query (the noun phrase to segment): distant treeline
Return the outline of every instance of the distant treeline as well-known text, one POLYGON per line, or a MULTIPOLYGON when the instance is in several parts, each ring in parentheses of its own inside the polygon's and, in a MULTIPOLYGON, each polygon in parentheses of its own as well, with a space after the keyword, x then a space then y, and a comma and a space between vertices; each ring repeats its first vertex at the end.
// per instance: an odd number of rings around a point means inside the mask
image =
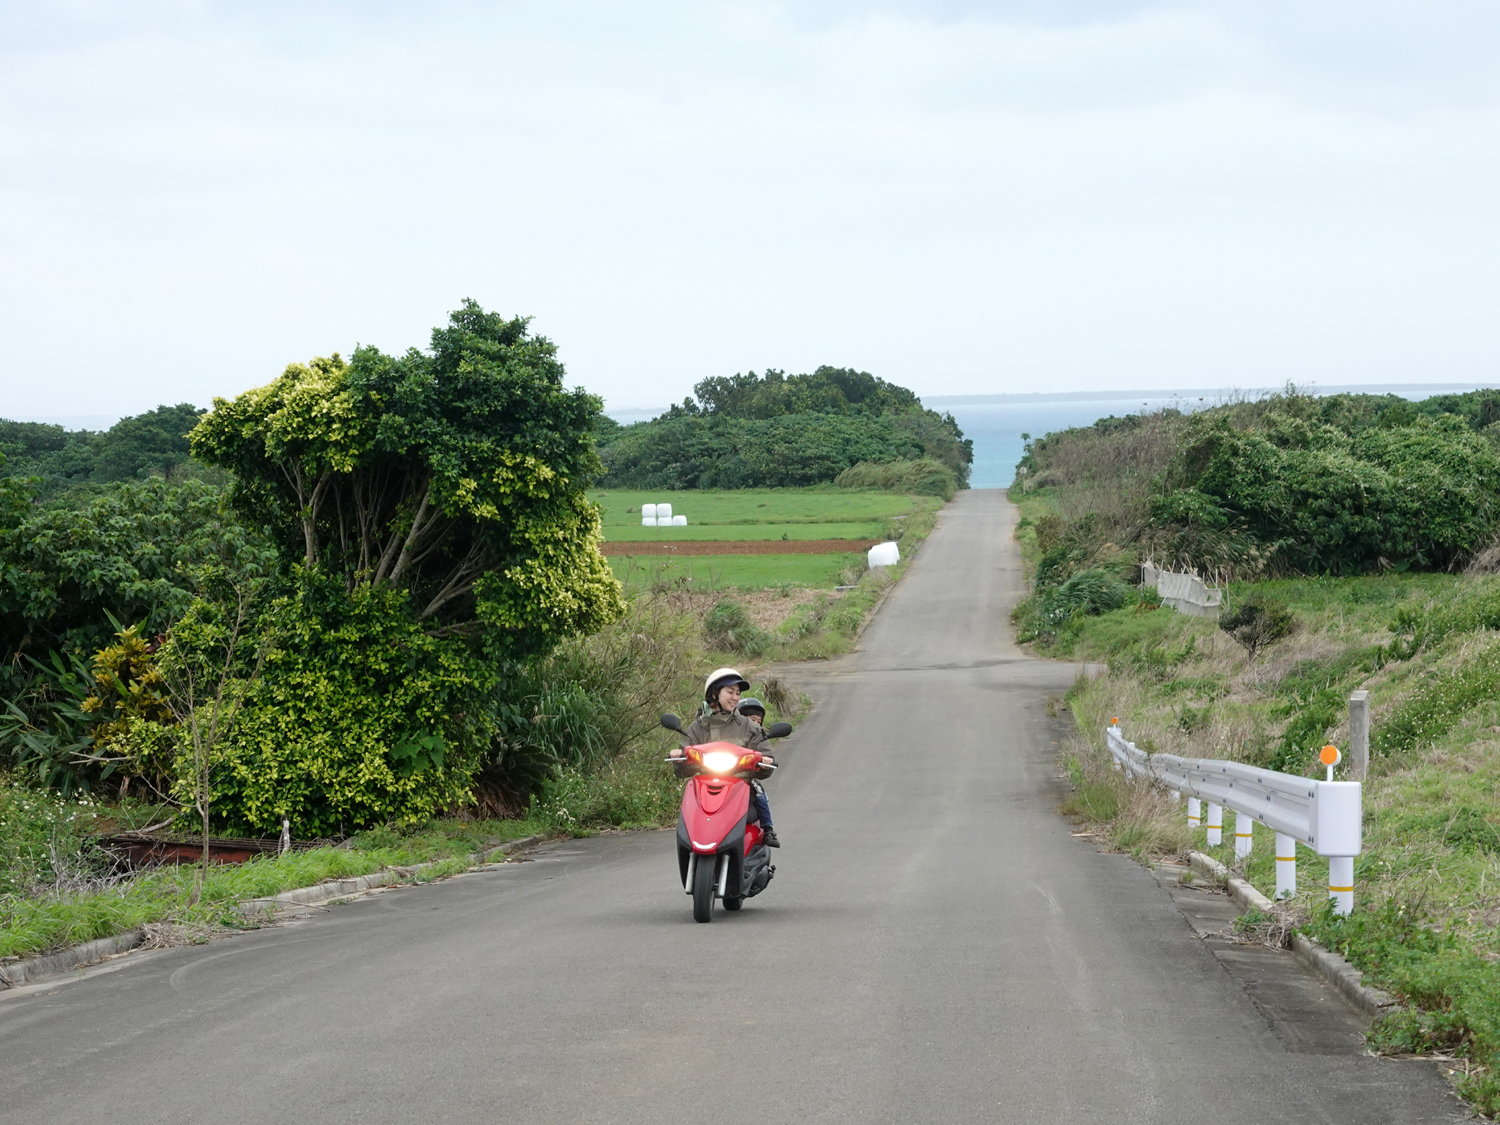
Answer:
POLYGON ((864 372, 824 366, 810 374, 790 375, 774 370, 705 379, 694 387, 694 395, 654 420, 625 427, 603 418, 598 437, 604 486, 671 489, 781 487, 833 482, 844 472, 861 463, 885 464, 929 459, 952 477, 932 485, 940 493, 967 486, 973 443, 965 438, 953 417, 924 409, 914 393, 864 372))
POLYGON ((63 426, 0 419, 0 477, 40 477, 42 495, 53 495, 79 484, 136 480, 154 476, 174 478, 203 476, 208 470, 191 462, 187 433, 195 426, 204 411, 186 402, 122 419, 107 431, 67 430, 63 426))

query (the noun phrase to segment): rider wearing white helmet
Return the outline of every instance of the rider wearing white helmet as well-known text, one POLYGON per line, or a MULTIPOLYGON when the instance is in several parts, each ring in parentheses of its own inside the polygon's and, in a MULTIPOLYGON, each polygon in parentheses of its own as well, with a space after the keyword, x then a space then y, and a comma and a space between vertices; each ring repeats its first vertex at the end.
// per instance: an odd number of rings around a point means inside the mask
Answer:
MULTIPOLYGON (((706 678, 704 696, 710 710, 696 718, 684 734, 688 745, 697 745, 721 740, 765 753, 769 742, 762 725, 738 711, 741 692, 750 688, 749 683, 734 668, 719 668, 706 678)), ((772 825, 769 807, 761 785, 752 784, 767 846, 779 847, 779 840, 772 825)), ((681 750, 673 750, 672 757, 680 756, 681 750)), ((767 754, 767 759, 774 764, 774 758, 767 754)))

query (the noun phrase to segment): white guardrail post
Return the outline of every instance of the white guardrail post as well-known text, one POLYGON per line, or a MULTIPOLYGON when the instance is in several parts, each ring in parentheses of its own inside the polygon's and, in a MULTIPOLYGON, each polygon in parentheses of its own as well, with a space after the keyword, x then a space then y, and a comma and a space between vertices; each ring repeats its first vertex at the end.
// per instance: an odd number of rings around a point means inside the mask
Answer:
POLYGON ((1328 766, 1328 780, 1296 776, 1220 759, 1193 759, 1164 754, 1148 754, 1125 739, 1116 719, 1106 729, 1106 742, 1116 769, 1123 769, 1127 777, 1147 779, 1187 798, 1188 825, 1196 830, 1204 820, 1202 804, 1207 803, 1207 843, 1221 844, 1224 808, 1235 812, 1235 858, 1251 855, 1254 823, 1262 824, 1276 832, 1276 899, 1296 893, 1296 845, 1300 843, 1329 860, 1329 894, 1337 914, 1348 915, 1353 908, 1354 859, 1362 852, 1362 787, 1360 781, 1332 781, 1332 771, 1340 756, 1334 747, 1325 747, 1321 760, 1328 766))
POLYGON ((1236 811, 1235 817, 1235 859, 1241 859, 1251 854, 1253 843, 1253 830, 1254 820, 1248 813, 1236 811))

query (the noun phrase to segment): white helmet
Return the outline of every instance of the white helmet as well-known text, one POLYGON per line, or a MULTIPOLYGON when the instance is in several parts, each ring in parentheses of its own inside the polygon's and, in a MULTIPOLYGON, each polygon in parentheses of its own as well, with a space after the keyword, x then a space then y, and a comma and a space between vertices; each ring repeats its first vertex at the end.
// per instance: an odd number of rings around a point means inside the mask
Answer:
POLYGON ((749 690, 750 685, 736 669, 724 667, 711 672, 705 681, 704 694, 705 699, 711 706, 717 702, 717 695, 720 690, 732 684, 737 684, 741 691, 749 690))

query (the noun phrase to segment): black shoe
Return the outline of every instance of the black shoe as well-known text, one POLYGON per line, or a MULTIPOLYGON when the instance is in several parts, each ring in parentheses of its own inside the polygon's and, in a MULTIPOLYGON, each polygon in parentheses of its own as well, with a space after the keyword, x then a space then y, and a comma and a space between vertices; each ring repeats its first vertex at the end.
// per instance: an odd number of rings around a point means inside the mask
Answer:
POLYGON ((767 827, 764 832, 763 841, 767 847, 774 848, 780 848, 780 842, 774 828, 767 827))

